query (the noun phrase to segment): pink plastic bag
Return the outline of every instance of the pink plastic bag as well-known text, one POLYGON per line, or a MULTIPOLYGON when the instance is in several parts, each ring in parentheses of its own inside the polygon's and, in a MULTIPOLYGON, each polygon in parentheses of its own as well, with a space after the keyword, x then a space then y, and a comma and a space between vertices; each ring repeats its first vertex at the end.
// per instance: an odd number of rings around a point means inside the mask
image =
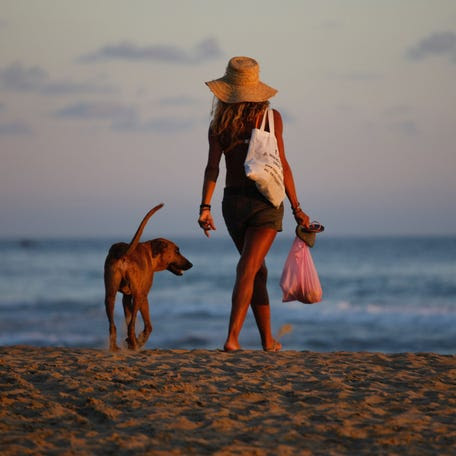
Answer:
POLYGON ((310 304, 321 301, 322 297, 322 290, 317 271, 312 259, 309 247, 300 239, 296 237, 293 243, 285 264, 280 282, 283 294, 282 301, 285 302, 298 300, 303 303, 310 304))

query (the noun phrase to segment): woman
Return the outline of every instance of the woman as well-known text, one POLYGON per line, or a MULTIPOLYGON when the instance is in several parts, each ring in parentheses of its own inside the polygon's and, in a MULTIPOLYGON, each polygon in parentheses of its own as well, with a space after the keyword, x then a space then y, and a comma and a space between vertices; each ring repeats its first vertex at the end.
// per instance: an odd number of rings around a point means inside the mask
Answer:
MULTIPOLYGON (((230 60, 224 77, 206 83, 216 98, 209 130, 209 155, 205 171, 200 212, 198 223, 208 238, 210 230, 216 230, 210 205, 219 172, 219 164, 223 153, 225 157, 226 169, 226 182, 222 206, 223 216, 228 230, 241 256, 237 266, 235 283, 232 296, 232 306, 228 334, 224 347, 225 351, 240 350, 239 335, 250 304, 251 305, 265 351, 279 351, 282 345, 272 337, 269 300, 266 286, 267 274, 265 259, 278 231, 282 231, 283 205, 276 209, 257 189, 255 183, 245 176, 244 166, 251 130, 257 126, 269 104, 268 99, 278 92, 259 80, 259 65, 254 59, 246 57, 235 57, 230 60)), ((284 174, 285 190, 297 223, 305 226, 309 226, 309 217, 301 210, 296 194, 292 173, 285 156, 282 134, 282 121, 279 112, 274 110, 274 127, 284 174)))

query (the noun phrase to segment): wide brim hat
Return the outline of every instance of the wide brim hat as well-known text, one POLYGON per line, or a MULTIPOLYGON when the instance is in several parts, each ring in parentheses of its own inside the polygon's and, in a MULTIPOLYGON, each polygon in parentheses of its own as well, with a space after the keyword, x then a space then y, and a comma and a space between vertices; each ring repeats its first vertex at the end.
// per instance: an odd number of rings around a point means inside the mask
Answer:
POLYGON ((266 101, 277 93, 277 90, 260 81, 259 76, 259 64, 254 58, 240 56, 231 58, 226 69, 225 75, 221 78, 206 82, 205 83, 217 98, 226 103, 257 102, 262 102, 266 101))

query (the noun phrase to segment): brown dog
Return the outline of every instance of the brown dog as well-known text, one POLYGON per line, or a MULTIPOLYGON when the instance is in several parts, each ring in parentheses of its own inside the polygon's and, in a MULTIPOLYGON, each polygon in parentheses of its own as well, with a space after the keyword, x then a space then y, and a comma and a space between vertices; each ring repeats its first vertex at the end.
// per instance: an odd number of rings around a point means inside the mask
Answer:
POLYGON ((116 342, 116 328, 114 320, 114 309, 116 293, 120 291, 123 295, 122 301, 128 330, 128 336, 126 340, 130 349, 137 349, 146 343, 152 330, 149 313, 149 305, 147 297, 153 282, 154 272, 168 270, 177 275, 182 275, 184 270, 189 270, 193 266, 184 256, 180 254, 178 246, 170 241, 162 238, 140 243, 139 240, 146 224, 150 217, 164 205, 159 204, 146 214, 130 244, 118 243, 112 245, 106 259, 104 269, 105 295, 105 303, 106 311, 109 322, 110 350, 115 351, 119 349, 116 342), (144 329, 137 339, 135 329, 136 318, 139 310, 144 321, 144 329))

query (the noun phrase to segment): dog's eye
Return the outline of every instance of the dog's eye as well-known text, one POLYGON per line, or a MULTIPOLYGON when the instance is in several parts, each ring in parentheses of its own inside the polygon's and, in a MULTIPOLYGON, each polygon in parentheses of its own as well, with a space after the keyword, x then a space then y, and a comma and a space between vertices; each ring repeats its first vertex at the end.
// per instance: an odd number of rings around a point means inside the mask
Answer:
POLYGON ((176 254, 180 254, 180 252, 179 248, 176 248, 175 252, 176 254))

